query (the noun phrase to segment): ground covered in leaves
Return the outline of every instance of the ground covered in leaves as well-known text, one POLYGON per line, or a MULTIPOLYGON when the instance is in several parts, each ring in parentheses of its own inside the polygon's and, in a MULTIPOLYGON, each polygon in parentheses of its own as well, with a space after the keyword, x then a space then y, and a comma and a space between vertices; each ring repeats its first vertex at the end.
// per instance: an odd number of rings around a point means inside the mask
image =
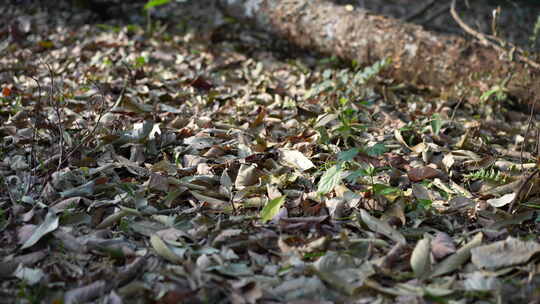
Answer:
POLYGON ((135 16, 140 10, 130 13, 133 24, 117 20, 95 21, 96 16, 59 1, 58 7, 6 6, 0 25, 0 87, 0 135, 0 303, 486 303, 530 303, 540 298, 538 184, 535 144, 536 117, 519 111, 503 88, 486 88, 473 96, 432 96, 429 91, 383 78, 386 60, 362 68, 285 46, 278 48, 272 38, 229 20, 210 30, 192 27, 175 5, 164 8, 178 15, 174 22, 135 16))

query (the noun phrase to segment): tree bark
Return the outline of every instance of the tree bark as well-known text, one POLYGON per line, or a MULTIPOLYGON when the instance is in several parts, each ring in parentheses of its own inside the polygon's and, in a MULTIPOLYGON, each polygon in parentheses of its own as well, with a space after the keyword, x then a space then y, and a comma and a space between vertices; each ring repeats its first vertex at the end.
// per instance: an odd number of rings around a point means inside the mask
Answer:
POLYGON ((347 60, 355 60, 363 65, 370 65, 383 58, 391 58, 392 65, 388 72, 397 80, 428 88, 445 96, 474 88, 483 93, 496 85, 500 85, 506 77, 512 76, 506 85, 510 94, 518 97, 523 102, 530 103, 540 96, 539 70, 526 65, 515 59, 510 61, 509 54, 502 54, 491 47, 456 36, 439 34, 424 30, 421 26, 405 23, 396 19, 372 14, 366 10, 344 6, 321 0, 219 0, 222 9, 228 14, 238 19, 251 22, 256 26, 286 39, 300 47, 338 56, 347 60))

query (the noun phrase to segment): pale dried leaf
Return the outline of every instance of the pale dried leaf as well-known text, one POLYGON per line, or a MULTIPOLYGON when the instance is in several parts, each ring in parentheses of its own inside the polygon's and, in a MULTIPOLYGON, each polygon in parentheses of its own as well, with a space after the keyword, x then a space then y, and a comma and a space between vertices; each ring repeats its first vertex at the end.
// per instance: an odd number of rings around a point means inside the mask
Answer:
POLYGON ((516 195, 516 193, 508 193, 498 198, 494 198, 490 199, 487 200, 487 203, 496 208, 499 208, 507 205, 511 203, 514 199, 516 195))
POLYGON ((400 232, 395 229, 391 227, 386 223, 372 216, 365 210, 361 209, 360 211, 361 215, 361 220, 367 225, 369 229, 377 233, 379 233, 398 243, 406 243, 406 239, 400 232))
POLYGON ((522 264, 526 262, 534 255, 540 252, 540 244, 535 241, 523 241, 517 238, 509 237, 508 239, 490 244, 474 248, 471 252, 472 256, 472 262, 479 268, 495 269, 505 267, 522 264))
POLYGON ((24 243, 21 247, 21 249, 29 248, 35 244, 43 237, 49 233, 54 231, 58 228, 59 224, 59 217, 57 216, 55 211, 51 208, 49 209, 45 218, 41 224, 35 228, 31 235, 24 243))
POLYGON ((179 264, 183 261, 182 257, 175 254, 161 238, 156 234, 155 234, 150 237, 150 242, 156 253, 167 260, 172 263, 179 264))
POLYGON ((441 259, 449 255, 454 253, 456 251, 456 247, 453 239, 447 234, 443 232, 438 232, 434 238, 431 243, 431 247, 432 253, 437 260, 441 259))
POLYGON ((447 274, 456 270, 460 268, 464 263, 468 261, 471 255, 471 250, 476 247, 480 246, 483 238, 483 233, 478 233, 473 237, 474 238, 462 247, 455 253, 449 256, 441 262, 436 265, 433 270, 431 277, 436 277, 442 275, 447 274))
POLYGON ((314 167, 314 164, 305 156, 301 152, 294 150, 282 149, 278 149, 279 155, 279 160, 283 165, 297 169, 300 171, 305 171, 310 169, 314 167))
POLYGON ((414 273, 417 278, 422 278, 426 277, 429 273, 431 268, 431 238, 428 236, 424 236, 424 238, 419 241, 415 247, 411 255, 410 263, 414 273))

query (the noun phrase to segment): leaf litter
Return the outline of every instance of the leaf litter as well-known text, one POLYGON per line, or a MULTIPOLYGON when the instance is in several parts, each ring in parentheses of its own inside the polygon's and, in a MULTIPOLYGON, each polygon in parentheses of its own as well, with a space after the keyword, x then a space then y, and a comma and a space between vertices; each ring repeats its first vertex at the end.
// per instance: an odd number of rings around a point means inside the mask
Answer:
MULTIPOLYGON (((52 8, 8 6, 3 14, 19 21, 19 25, 1 21, 1 27, 21 27, 12 34, 2 34, 1 81, 0 238, 2 242, 0 266, 2 302, 33 303, 129 302, 134 303, 308 303, 367 303, 479 301, 527 302, 538 297, 539 209, 537 163, 533 153, 537 138, 525 135, 536 127, 536 115, 530 124, 527 115, 514 109, 512 100, 493 100, 480 90, 476 96, 436 95, 408 84, 398 84, 383 76, 388 59, 363 67, 325 59, 304 50, 286 52, 265 48, 273 39, 233 22, 195 29, 195 16, 182 28, 153 20, 153 29, 119 23, 91 24, 88 11, 66 14, 71 10, 60 2, 52 8)), ((175 3, 169 14, 181 13, 187 4, 175 3)))

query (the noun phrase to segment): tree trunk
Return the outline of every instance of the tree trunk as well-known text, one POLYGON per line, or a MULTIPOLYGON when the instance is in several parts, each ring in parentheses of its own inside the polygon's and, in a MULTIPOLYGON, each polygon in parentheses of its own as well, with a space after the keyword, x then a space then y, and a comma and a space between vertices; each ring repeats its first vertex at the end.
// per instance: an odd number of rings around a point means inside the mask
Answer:
POLYGON ((512 76, 506 85, 510 93, 528 104, 540 96, 539 70, 525 64, 517 59, 509 60, 509 54, 502 54, 491 47, 456 36, 440 34, 424 30, 421 26, 405 23, 396 19, 373 14, 365 10, 321 0, 218 0, 223 10, 235 18, 251 22, 259 28, 282 37, 303 48, 316 50, 323 53, 333 54, 348 60, 355 60, 363 65, 369 65, 382 58, 391 58, 392 66, 388 72, 397 80, 428 88, 443 95, 460 93, 470 97, 463 89, 478 88, 480 92, 484 92, 496 85, 501 85, 504 79, 512 76))

